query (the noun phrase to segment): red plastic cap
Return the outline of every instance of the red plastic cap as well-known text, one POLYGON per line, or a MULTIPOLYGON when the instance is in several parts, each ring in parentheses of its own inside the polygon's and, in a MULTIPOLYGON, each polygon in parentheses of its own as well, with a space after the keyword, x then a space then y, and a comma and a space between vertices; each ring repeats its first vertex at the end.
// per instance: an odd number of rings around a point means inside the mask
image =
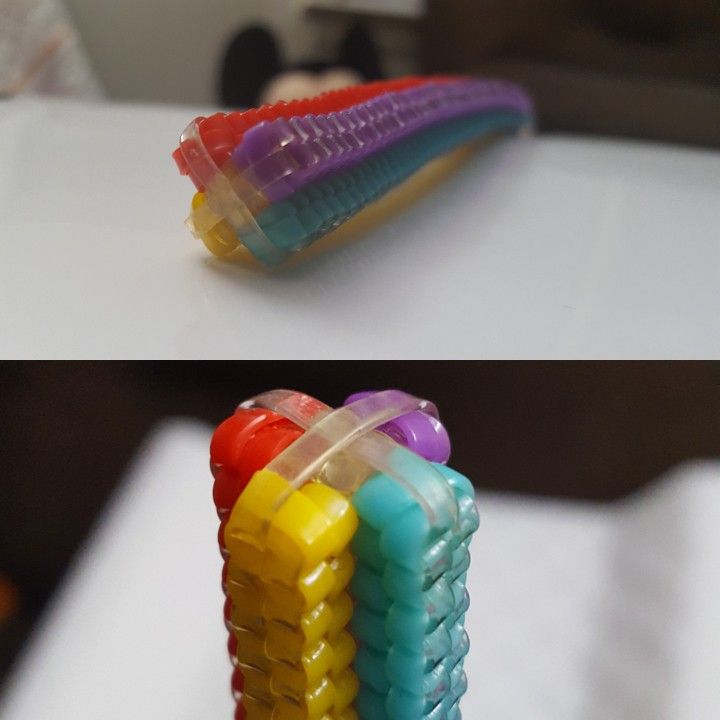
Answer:
POLYGON ((211 467, 215 480, 213 488, 213 496, 219 515, 224 516, 231 509, 255 472, 266 466, 275 456, 298 438, 303 433, 300 428, 279 414, 263 409, 239 409, 236 413, 219 425, 213 436, 210 447, 211 467))

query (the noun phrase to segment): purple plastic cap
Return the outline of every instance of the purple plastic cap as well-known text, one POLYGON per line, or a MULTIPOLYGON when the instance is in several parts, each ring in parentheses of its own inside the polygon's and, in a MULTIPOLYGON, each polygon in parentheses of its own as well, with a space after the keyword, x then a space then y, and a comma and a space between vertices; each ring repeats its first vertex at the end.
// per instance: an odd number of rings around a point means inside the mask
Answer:
MULTIPOLYGON (((421 411, 415 411, 394 420, 379 427, 378 430, 384 433, 397 442, 431 462, 446 463, 450 456, 451 448, 450 440, 446 430, 439 419, 428 413, 421 411)), ((375 394, 376 391, 362 391, 351 395, 344 401, 343 405, 375 394)))

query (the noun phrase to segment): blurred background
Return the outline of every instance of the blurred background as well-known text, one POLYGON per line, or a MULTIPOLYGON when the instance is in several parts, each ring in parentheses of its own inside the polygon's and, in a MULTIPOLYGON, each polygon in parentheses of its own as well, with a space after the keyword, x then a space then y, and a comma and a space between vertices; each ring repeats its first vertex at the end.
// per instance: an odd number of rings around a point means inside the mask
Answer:
POLYGON ((353 82, 412 73, 454 72, 498 75, 525 83, 537 100, 540 130, 611 134, 720 147, 720 2, 716 0, 407 0, 170 0, 110 2, 106 0, 0 0, 0 90, 5 96, 37 92, 127 101, 236 107, 312 93, 353 82))
MULTIPOLYGON (((230 414, 239 402, 264 390, 282 386, 302 390, 336 406, 356 390, 398 387, 436 402, 455 446, 451 464, 472 479, 478 488, 506 493, 553 496, 607 503, 632 494, 670 467, 690 458, 720 458, 720 363, 386 363, 263 362, 251 363, 143 363, 4 363, 0 365, 0 664, 2 677, 148 432, 164 418, 178 416, 201 419, 214 426, 230 414)), ((210 504, 210 472, 196 481, 207 484, 210 504)))

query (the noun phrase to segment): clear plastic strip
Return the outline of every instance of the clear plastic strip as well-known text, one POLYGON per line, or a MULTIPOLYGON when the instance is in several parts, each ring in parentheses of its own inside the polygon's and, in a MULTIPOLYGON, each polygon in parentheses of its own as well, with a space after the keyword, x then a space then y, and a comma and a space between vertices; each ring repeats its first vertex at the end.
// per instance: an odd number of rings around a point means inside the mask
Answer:
MULTIPOLYGON (((229 179, 217 166, 204 144, 197 121, 192 121, 181 134, 180 146, 183 157, 204 185, 207 204, 217 217, 217 222, 227 220, 232 226, 238 238, 251 237, 254 247, 250 248, 255 255, 268 258, 270 262, 278 262, 285 256, 267 237, 256 221, 254 216, 238 195, 229 179)), ((212 228, 206 227, 197 227, 192 213, 185 223, 195 235, 199 237, 212 228)), ((211 216, 207 215, 206 220, 213 224, 211 216)))
MULTIPOLYGON (((344 450, 374 471, 385 473, 403 485, 419 502, 432 526, 452 527, 457 521, 458 511, 456 498, 442 475, 427 461, 374 429, 398 417, 417 410, 428 412, 437 418, 437 408, 431 403, 395 390, 380 392, 335 410, 306 395, 285 390, 279 390, 263 394, 243 403, 241 407, 263 407, 280 413, 306 430, 305 434, 275 458, 267 467, 287 479, 293 488, 297 488, 319 474, 326 462, 335 454, 344 450)), ((280 496, 278 506, 285 502, 286 496, 280 496)))

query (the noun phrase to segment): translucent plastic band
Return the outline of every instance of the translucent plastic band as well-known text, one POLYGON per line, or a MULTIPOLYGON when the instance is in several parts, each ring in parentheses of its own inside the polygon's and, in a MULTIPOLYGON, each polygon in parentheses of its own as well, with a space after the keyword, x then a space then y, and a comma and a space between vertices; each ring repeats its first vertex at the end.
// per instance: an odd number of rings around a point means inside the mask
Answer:
MULTIPOLYGON (((334 410, 307 396, 289 391, 274 391, 251 399, 240 407, 264 407, 283 415, 307 431, 266 467, 284 477, 295 490, 320 473, 331 459, 337 459, 344 452, 367 467, 368 472, 350 474, 354 481, 351 485, 336 483, 332 474, 324 473, 322 480, 346 494, 351 494, 374 472, 382 472, 400 483, 416 498, 432 525, 442 524, 452 526, 457 520, 458 513, 456 501, 444 478, 433 465, 414 453, 402 447, 385 435, 371 431, 389 421, 417 410, 426 410, 437 417, 437 410, 433 404, 396 390, 390 390, 364 397, 341 408, 334 410)), ((278 499, 278 507, 287 499, 287 493, 278 499)), ((348 477, 347 468, 337 476, 348 477)))
MULTIPOLYGON (((224 221, 229 223, 237 238, 242 238, 243 242, 256 257, 267 257, 270 264, 281 262, 285 255, 267 237, 257 224, 248 199, 248 193, 243 192, 243 199, 233 185, 233 179, 242 183, 239 173, 233 172, 232 176, 218 168, 203 142, 197 121, 192 121, 182 133, 180 146, 183 157, 195 174, 204 183, 206 203, 212 213, 199 211, 195 208, 186 221, 186 225, 197 238, 201 239, 224 221)), ((258 195, 254 189, 251 194, 258 195)), ((262 201, 258 201, 257 205, 262 205, 262 201)))

